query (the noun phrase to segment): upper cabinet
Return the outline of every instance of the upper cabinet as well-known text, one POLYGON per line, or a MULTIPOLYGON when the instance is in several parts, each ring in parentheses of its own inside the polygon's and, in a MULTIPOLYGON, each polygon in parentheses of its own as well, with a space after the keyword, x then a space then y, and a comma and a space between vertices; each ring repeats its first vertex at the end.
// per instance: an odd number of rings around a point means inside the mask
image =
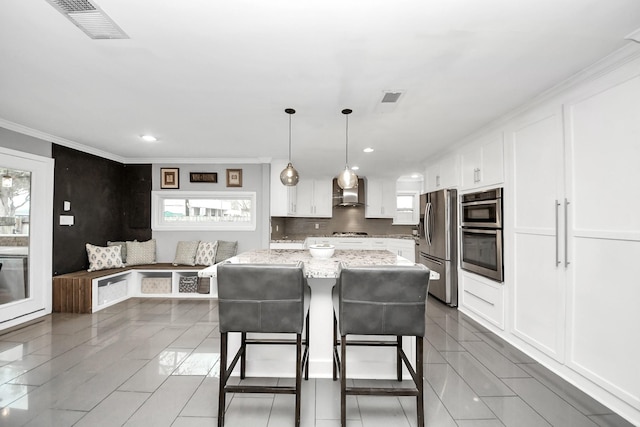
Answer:
POLYGON ((286 186, 281 183, 280 178, 280 173, 286 166, 289 161, 281 159, 271 161, 270 188, 271 192, 270 203, 270 210, 271 216, 325 217, 330 218, 332 215, 332 178, 306 178, 302 177, 296 186, 286 186))
POLYGON ((469 189, 499 184, 504 181, 504 149, 503 132, 488 136, 466 147, 461 151, 460 156, 462 175, 462 189, 469 189))
POLYGON ((457 187, 459 184, 459 168, 458 155, 452 154, 442 158, 438 161, 428 167, 427 167, 425 175, 425 191, 427 192, 436 191, 441 189, 457 187))
POLYGON ((306 179, 302 178, 295 187, 290 187, 289 198, 289 215, 300 217, 325 217, 330 218, 332 215, 332 182, 331 178, 314 179, 310 178, 306 179))
POLYGON ((289 191, 291 187, 283 185, 280 180, 280 173, 287 165, 288 161, 284 159, 274 160, 271 162, 270 185, 270 215, 276 217, 281 217, 290 215, 289 191))
POLYGON ((365 186, 366 194, 365 218, 393 218, 396 212, 396 184, 394 180, 389 180, 368 178, 365 186))

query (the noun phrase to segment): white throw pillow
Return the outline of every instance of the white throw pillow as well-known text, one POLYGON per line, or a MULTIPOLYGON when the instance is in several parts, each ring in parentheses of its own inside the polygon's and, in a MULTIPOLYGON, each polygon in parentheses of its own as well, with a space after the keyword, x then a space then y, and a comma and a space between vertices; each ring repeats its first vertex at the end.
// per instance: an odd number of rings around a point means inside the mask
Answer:
POLYGON ((209 266, 215 264, 216 255, 218 243, 217 241, 213 242, 201 242, 199 243, 195 259, 195 265, 204 265, 209 266))
POLYGON ((92 245, 87 242, 86 247, 89 263, 89 267, 88 272, 106 269, 120 268, 124 266, 122 262, 120 250, 121 250, 120 246, 103 247, 92 245))

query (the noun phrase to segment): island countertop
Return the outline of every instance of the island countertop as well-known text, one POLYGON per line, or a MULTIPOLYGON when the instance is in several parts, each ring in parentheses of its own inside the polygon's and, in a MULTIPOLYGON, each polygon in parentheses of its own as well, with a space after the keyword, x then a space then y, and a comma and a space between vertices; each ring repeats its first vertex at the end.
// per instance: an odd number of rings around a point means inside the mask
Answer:
MULTIPOLYGON (((304 273, 307 278, 322 278, 335 279, 338 275, 338 267, 341 262, 348 266, 398 265, 413 265, 414 263, 389 251, 383 250, 336 250, 331 258, 325 259, 313 258, 308 250, 284 249, 261 249, 246 252, 236 255, 225 262, 234 263, 279 264, 290 264, 300 261, 304 262, 304 273)), ((214 265, 198 272, 200 277, 216 277, 217 267, 214 265)), ((431 271, 431 280, 439 280, 439 274, 431 271)))

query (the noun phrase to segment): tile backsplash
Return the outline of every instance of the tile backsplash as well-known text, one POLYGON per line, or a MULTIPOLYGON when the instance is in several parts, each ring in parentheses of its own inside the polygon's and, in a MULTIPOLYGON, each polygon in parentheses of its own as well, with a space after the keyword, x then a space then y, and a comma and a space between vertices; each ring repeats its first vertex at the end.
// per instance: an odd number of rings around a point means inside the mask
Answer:
POLYGON ((392 219, 371 219, 364 216, 364 207, 346 207, 342 208, 334 208, 332 218, 307 218, 285 217, 271 217, 271 240, 290 239, 303 239, 308 236, 325 235, 330 235, 336 232, 365 232, 370 235, 387 235, 410 234, 417 227, 404 225, 392 225, 392 219))

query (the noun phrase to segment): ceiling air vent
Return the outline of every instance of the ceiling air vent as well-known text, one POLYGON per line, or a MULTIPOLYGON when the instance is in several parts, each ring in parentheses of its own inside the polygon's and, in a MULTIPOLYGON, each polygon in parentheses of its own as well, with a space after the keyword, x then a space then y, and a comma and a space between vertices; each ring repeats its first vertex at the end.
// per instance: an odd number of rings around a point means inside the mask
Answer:
POLYGON ((383 103, 396 103, 401 95, 403 93, 399 92, 385 92, 381 101, 383 103))
POLYGON ((92 2, 88 0, 46 0, 92 39, 129 39, 128 35, 108 16, 97 6, 92 2))

